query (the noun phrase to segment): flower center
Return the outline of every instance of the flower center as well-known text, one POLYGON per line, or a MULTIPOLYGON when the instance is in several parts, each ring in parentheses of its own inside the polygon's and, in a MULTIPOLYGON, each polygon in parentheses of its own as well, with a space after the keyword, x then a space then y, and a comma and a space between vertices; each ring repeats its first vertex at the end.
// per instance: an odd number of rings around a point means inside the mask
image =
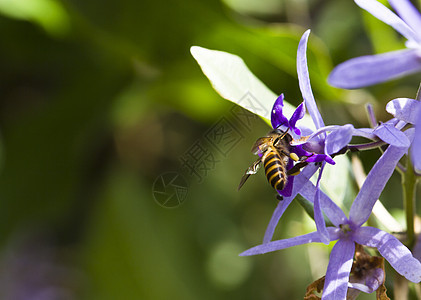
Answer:
POLYGON ((346 236, 350 235, 349 234, 352 230, 349 224, 340 224, 339 226, 341 230, 342 233, 346 236))

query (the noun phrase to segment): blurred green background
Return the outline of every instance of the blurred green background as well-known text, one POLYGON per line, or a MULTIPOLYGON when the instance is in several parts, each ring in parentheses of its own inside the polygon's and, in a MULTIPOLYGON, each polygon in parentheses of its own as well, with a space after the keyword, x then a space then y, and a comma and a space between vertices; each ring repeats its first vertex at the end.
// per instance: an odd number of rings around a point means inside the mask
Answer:
MULTIPOLYGON (((240 55, 254 73, 277 94, 283 92, 290 103, 297 105, 302 101, 295 72, 295 57, 299 38, 308 27, 312 29, 309 45, 309 67, 314 92, 326 124, 352 123, 356 126, 368 126, 364 104, 371 101, 380 120, 387 120, 384 104, 395 97, 414 97, 418 84, 415 76, 363 90, 348 92, 328 87, 326 79, 333 66, 352 57, 402 48, 404 42, 394 31, 361 10, 350 0, 210 0, 162 1, 0 0, 0 145, 0 265, 0 299, 302 299, 308 284, 325 274, 329 249, 323 246, 299 247, 257 257, 238 257, 239 253, 261 242, 266 226, 277 203, 274 192, 262 174, 254 175, 238 193, 237 187, 243 173, 255 158, 250 152, 252 143, 270 129, 263 121, 255 118, 246 127, 234 117, 234 105, 223 100, 214 90, 188 51, 193 44, 240 55), (207 139, 221 121, 231 124, 237 133, 238 140, 222 154, 207 139), (179 174, 182 189, 177 190, 181 205, 163 207, 153 192, 174 192, 169 186, 161 186, 160 175, 179 174), (183 160, 191 156, 199 144, 204 151, 208 167, 189 170, 183 160)), ((287 238, 313 230, 314 226, 298 204, 293 203, 279 224, 276 238, 287 238)), ((383 200, 389 207, 401 210, 399 176, 395 176, 388 186, 387 195, 383 200)), ((367 172, 379 154, 376 150, 360 154, 367 172)))

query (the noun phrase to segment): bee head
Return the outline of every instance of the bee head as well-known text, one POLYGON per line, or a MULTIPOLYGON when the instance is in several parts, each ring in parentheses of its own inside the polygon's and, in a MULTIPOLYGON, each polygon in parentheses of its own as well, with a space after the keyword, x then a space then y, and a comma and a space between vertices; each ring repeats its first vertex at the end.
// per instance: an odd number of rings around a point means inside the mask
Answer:
POLYGON ((292 138, 290 134, 288 134, 288 130, 286 131, 284 131, 280 129, 275 129, 270 132, 270 135, 274 136, 274 140, 273 144, 276 145, 283 139, 284 140, 285 140, 289 145, 292 140, 292 138))

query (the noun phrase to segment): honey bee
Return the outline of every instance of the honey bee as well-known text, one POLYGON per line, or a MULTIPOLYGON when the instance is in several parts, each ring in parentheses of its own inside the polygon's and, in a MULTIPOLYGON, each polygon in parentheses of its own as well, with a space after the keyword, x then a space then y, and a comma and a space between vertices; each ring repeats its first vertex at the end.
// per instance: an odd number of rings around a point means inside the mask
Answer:
POLYGON ((238 190, 242 187, 249 177, 251 175, 256 174, 260 167, 261 163, 263 163, 267 179, 271 186, 277 190, 283 190, 287 183, 288 175, 297 175, 302 167, 308 164, 304 160, 298 163, 288 171, 287 168, 288 159, 290 158, 296 161, 300 160, 296 154, 289 151, 292 138, 289 134, 278 129, 276 129, 268 133, 266 137, 259 138, 252 147, 252 153, 262 155, 248 168, 243 176, 239 185, 238 190))

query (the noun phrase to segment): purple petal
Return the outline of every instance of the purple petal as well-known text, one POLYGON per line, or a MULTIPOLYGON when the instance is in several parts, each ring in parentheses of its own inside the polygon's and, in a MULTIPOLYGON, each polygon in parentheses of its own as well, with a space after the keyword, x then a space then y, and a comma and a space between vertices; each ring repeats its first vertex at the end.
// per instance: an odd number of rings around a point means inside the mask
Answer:
POLYGON ((379 229, 371 227, 360 227, 354 234, 354 240, 358 243, 370 247, 376 247, 380 253, 390 264, 397 272, 409 280, 416 283, 421 282, 421 264, 417 259, 413 257, 409 249, 405 246, 396 238, 394 236, 379 229))
POLYGON ((323 291, 322 300, 329 300, 346 299, 348 287, 349 276, 353 261, 353 257, 355 249, 355 245, 353 241, 349 240, 342 240, 340 239, 335 245, 332 250, 328 266, 326 273, 325 282, 323 291))
POLYGON ((307 156, 306 161, 307 162, 321 162, 325 161, 329 163, 330 164, 335 165, 335 163, 332 158, 328 155, 322 154, 315 154, 307 151, 303 149, 303 146, 307 146, 307 144, 303 145, 300 145, 291 147, 293 148, 292 152, 296 153, 299 157, 307 156))
POLYGON ((320 140, 321 139, 325 140, 324 139, 324 136, 326 136, 322 134, 331 131, 333 131, 340 127, 339 125, 327 125, 329 126, 324 126, 319 128, 315 131, 309 136, 309 140, 313 140, 317 138, 320 140))
MULTIPOLYGON (((279 194, 284 197, 289 197, 292 195, 293 189, 293 185, 295 176, 288 176, 287 178, 287 182, 283 190, 277 190, 278 194, 279 194)), ((290 170, 294 165, 294 163, 292 159, 289 159, 287 165, 287 170, 290 170)))
MULTIPOLYGON (((360 283, 353 283, 349 282, 348 285, 349 288, 358 290, 369 294, 373 292, 373 290, 369 287, 364 284, 360 283)), ((355 298, 350 298, 353 299, 355 298)), ((348 295, 349 297, 349 294, 348 295)))
POLYGON ((302 134, 301 133, 299 129, 295 126, 297 121, 303 118, 305 114, 306 110, 305 109, 305 105, 303 101, 297 108, 294 112, 290 119, 289 124, 292 130, 298 135, 302 134))
POLYGON ((277 190, 280 195, 284 197, 290 197, 292 195, 295 177, 296 176, 288 176, 286 185, 285 186, 283 190, 277 190))
POLYGON ((271 122, 273 129, 275 129, 282 125, 290 126, 289 125, 288 120, 283 114, 283 104, 284 96, 282 93, 276 100, 273 106, 271 114, 271 122))
MULTIPOLYGON (((357 5, 363 9, 367 11, 375 17, 385 23, 391 26, 397 31, 409 40, 419 41, 420 39, 412 29, 400 18, 390 10, 378 1, 374 0, 354 0, 357 5)), ((399 0, 397 1, 403 1, 399 0)))
POLYGON ((307 140, 301 139, 303 140, 293 140, 290 145, 297 146, 301 146, 303 150, 307 151, 311 153, 324 153, 324 144, 325 136, 324 131, 322 132, 315 132, 309 136, 308 135, 307 140), (320 136, 323 134, 323 137, 320 136))
POLYGON ((307 43, 310 32, 308 29, 303 35, 300 40, 297 52, 297 70, 299 82, 300 89, 307 108, 309 113, 312 118, 316 128, 324 127, 324 123, 316 104, 311 88, 306 55, 307 43))
POLYGON ((366 106, 366 110, 370 124, 371 127, 375 127, 377 124, 378 123, 376 118, 373 106, 371 103, 367 103, 366 106))
POLYGON ((370 215, 373 207, 379 197, 400 159, 407 151, 407 149, 401 147, 389 146, 387 149, 375 164, 369 173, 362 187, 351 207, 350 211, 349 218, 355 225, 360 226, 365 222, 366 222, 370 215))
POLYGON ((328 155, 326 155, 325 161, 330 164, 333 165, 335 165, 336 164, 334 160, 328 155))
POLYGON ((334 165, 336 164, 334 160, 328 155, 322 154, 316 154, 311 156, 307 159, 305 160, 308 162, 321 162, 325 161, 329 163, 330 164, 334 165))
POLYGON ((384 281, 385 277, 384 271, 380 268, 375 268, 377 269, 366 269, 365 272, 364 277, 360 279, 360 283, 349 282, 348 287, 359 290, 366 293, 371 293, 377 290, 384 281))
POLYGON ((317 232, 313 232, 308 234, 287 239, 279 240, 262 244, 249 249, 240 254, 240 256, 247 256, 259 254, 263 254, 265 253, 283 249, 295 246, 315 242, 320 242, 319 234, 317 232))
POLYGON ((308 156, 308 157, 312 155, 313 154, 303 149, 302 145, 297 145, 299 146, 292 146, 292 152, 296 153, 298 157, 308 156))
POLYGON ((299 126, 296 126, 300 129, 302 137, 303 136, 308 136, 312 134, 313 132, 313 130, 305 126, 300 124, 299 126))
MULTIPOLYGON (((339 227, 340 224, 344 224, 348 221, 346 216, 342 210, 322 191, 320 191, 320 203, 323 211, 329 219, 335 226, 339 227)), ((301 189, 299 193, 306 199, 310 201, 315 198, 316 188, 311 181, 308 181, 301 189)))
POLYGON ((384 123, 384 124, 388 124, 392 125, 398 129, 401 130, 407 125, 407 123, 401 120, 398 120, 397 118, 393 118, 385 122, 384 123))
POLYGON ((302 172, 294 178, 294 183, 293 190, 290 197, 286 197, 279 203, 274 212, 267 228, 265 234, 263 242, 265 243, 270 242, 273 236, 276 227, 285 210, 291 202, 296 196, 305 183, 309 181, 312 176, 316 171, 318 167, 314 165, 312 165, 304 168, 302 172))
POLYGON ((316 189, 314 201, 314 218, 316 225, 317 230, 320 235, 320 237, 321 241, 325 244, 329 244, 329 235, 327 231, 325 222, 320 204, 320 182, 323 171, 325 164, 326 163, 323 163, 320 169, 316 185, 316 189))
POLYGON ((354 128, 352 125, 348 124, 347 125, 341 126, 338 129, 333 131, 327 136, 325 144, 325 153, 328 154, 332 154, 336 153, 344 147, 351 141, 354 128))
POLYGON ((392 125, 384 123, 375 129, 373 133, 379 137, 380 139, 389 144, 398 147, 403 147, 408 148, 410 144, 410 142, 408 138, 403 132, 396 128, 392 125))
POLYGON ((273 213, 270 221, 268 225, 264 236, 263 243, 267 243, 271 241, 276 227, 280 219, 287 208, 295 197, 296 196, 292 197, 284 197, 284 199, 278 203, 278 204, 273 213))
POLYGON ((380 268, 373 269, 370 275, 369 278, 366 279, 366 284, 370 289, 372 292, 378 289, 383 283, 385 279, 385 274, 384 270, 380 268))
POLYGON ((396 118, 404 121, 408 123, 415 124, 418 110, 421 104, 419 101, 413 99, 405 98, 399 98, 391 100, 387 103, 386 107, 386 111, 391 114, 396 118))
POLYGON ((416 120, 415 131, 415 135, 414 139, 412 143, 411 153, 411 157, 414 167, 417 171, 421 171, 421 154, 420 156, 421 150, 421 108, 420 110, 419 108, 418 113, 416 120))
POLYGON ((347 124, 342 126, 336 125, 332 125, 326 126, 319 128, 309 136, 307 140, 293 141, 293 145, 302 145, 308 151, 315 153, 327 153, 329 154, 337 152, 349 143, 351 139, 354 132, 354 128, 352 124, 347 124), (326 137, 326 132, 332 132, 326 137), (332 151, 334 150, 336 152, 327 152, 326 150, 332 151))
POLYGON ((414 248, 413 246, 412 251, 413 255, 416 259, 421 261, 421 235, 419 234, 417 234, 416 242, 414 248))
POLYGON ((301 132, 299 128, 297 127, 291 127, 291 128, 294 132, 296 135, 301 135, 301 132))
MULTIPOLYGON (((320 140, 318 137, 314 137, 314 138, 308 140, 301 144, 302 148, 306 151, 310 152, 311 153, 324 153, 324 140, 320 140)), ((300 145, 300 143, 292 143, 295 145, 300 145)))
POLYGON ((355 129, 354 127, 352 135, 354 136, 358 136, 373 140, 377 139, 376 138, 376 137, 373 133, 374 129, 372 128, 361 128, 355 129))
MULTIPOLYGON (((266 253, 291 247, 308 243, 312 243, 314 242, 321 243, 318 232, 313 232, 311 233, 295 237, 288 239, 279 240, 262 244, 249 249, 244 252, 239 255, 241 256, 247 256, 266 253)), ((340 234, 340 229, 331 227, 329 227, 328 230, 329 236, 331 241, 339 239, 340 234)))
POLYGON ((401 17, 414 31, 417 34, 418 38, 418 42, 420 42, 421 40, 421 15, 419 11, 412 5, 410 1, 406 0, 389 0, 389 2, 394 9, 401 17))
POLYGON ((328 80, 330 84, 336 87, 348 89, 352 89, 359 88, 375 84, 407 75, 417 72, 421 70, 421 56, 418 49, 411 49, 409 50, 401 50, 382 54, 365 56, 354 58, 336 66, 329 76, 328 80))

